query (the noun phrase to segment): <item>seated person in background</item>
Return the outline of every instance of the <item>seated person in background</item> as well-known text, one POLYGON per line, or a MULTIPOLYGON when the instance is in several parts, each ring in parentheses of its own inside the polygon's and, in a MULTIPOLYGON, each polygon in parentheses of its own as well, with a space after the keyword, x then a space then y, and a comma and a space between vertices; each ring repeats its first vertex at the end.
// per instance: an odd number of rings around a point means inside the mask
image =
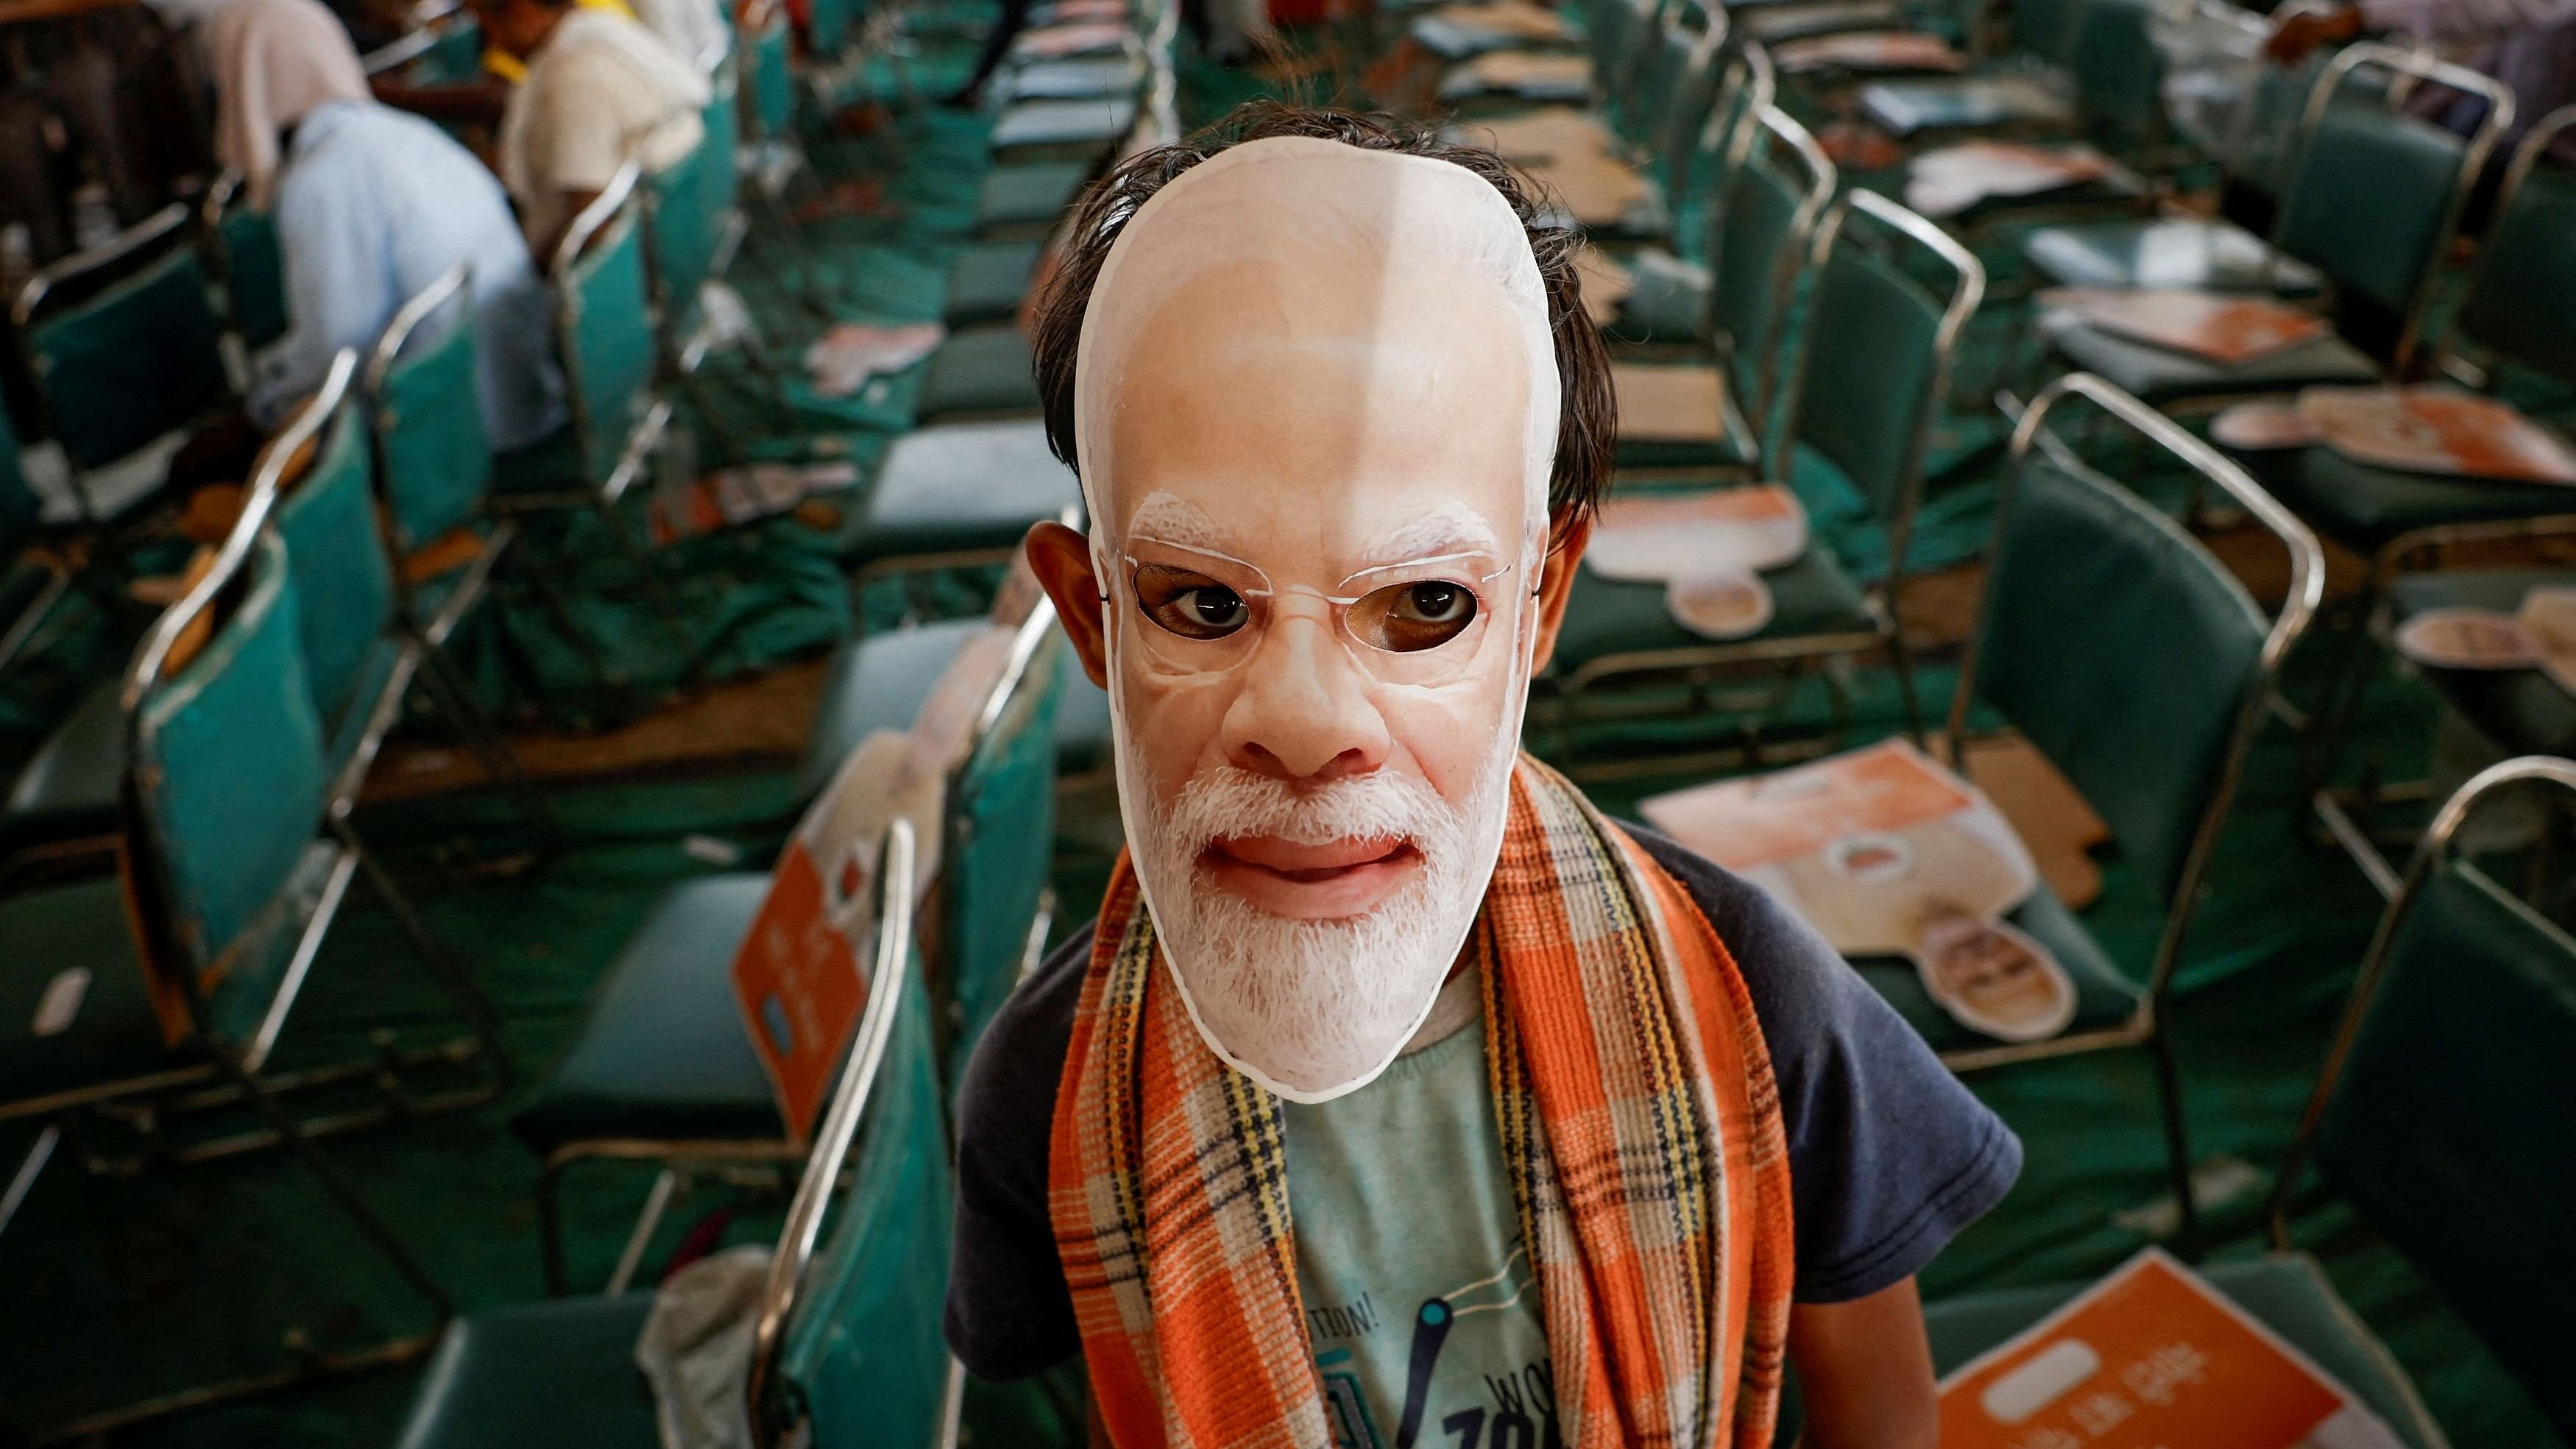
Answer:
POLYGON ((603 190, 630 157, 655 172, 683 161, 703 138, 700 111, 713 96, 704 74, 660 37, 635 20, 565 0, 474 0, 487 39, 526 64, 529 72, 510 97, 497 140, 497 164, 535 255, 545 260, 579 212, 603 190))
POLYGON ((282 253, 289 332, 260 357, 250 408, 256 421, 272 428, 322 381, 338 349, 368 351, 405 301, 460 263, 468 264, 475 305, 481 400, 490 441, 500 451, 527 446, 562 426, 562 384, 549 350, 548 303, 500 186, 474 157, 432 123, 372 101, 347 32, 316 0, 235 0, 209 24, 218 88, 218 148, 226 163, 244 173, 250 205, 273 210, 282 253))
POLYGON ((1120 1447, 1451 1443, 1768 1445, 1787 1361, 1797 1366, 1810 1449, 1926 1449, 1937 1432, 1934 1380, 1913 1275, 2014 1181, 2020 1145, 1837 954, 1764 891, 1651 832, 1611 822, 1565 779, 1519 750, 1528 681, 1548 658, 1609 469, 1615 425, 1606 354, 1582 307, 1572 245, 1499 157, 1374 119, 1256 102, 1205 135, 1131 158, 1090 193, 1032 339, 1053 447, 1078 469, 1092 533, 1040 524, 1026 549, 1089 676, 1110 691, 1120 809, 1129 837, 1094 921, 1021 984, 977 1047, 962 1093, 948 1341, 969 1370, 1003 1380, 1084 1358, 1101 1441, 1120 1447))
POLYGON ((117 225, 131 227, 168 202, 183 182, 206 171, 208 159, 204 69, 191 24, 204 6, 175 1, 149 8, 129 0, 0 0, 0 165, 0 225, 16 222, 27 226, 32 262, 40 267, 76 249, 71 199, 85 168, 102 184, 117 225))

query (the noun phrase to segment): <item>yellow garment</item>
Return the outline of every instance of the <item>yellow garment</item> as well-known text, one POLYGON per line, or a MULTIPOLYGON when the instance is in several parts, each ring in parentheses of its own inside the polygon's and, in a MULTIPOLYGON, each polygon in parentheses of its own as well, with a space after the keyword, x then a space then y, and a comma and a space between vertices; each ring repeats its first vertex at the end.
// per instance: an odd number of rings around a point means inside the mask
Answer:
MULTIPOLYGON (((527 76, 527 66, 522 60, 496 47, 487 46, 482 58, 482 65, 486 72, 512 85, 520 84, 527 76)), ((574 0, 579 8, 605 10, 633 20, 638 18, 628 0, 574 0)))

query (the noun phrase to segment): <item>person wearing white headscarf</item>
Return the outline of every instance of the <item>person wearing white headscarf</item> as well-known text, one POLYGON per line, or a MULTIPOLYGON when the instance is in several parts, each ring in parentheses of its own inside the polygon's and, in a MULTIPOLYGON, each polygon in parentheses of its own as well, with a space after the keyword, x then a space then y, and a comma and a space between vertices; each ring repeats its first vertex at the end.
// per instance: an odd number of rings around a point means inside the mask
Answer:
POLYGON ((497 139, 497 165, 531 243, 541 255, 549 254, 570 223, 630 159, 655 172, 684 161, 705 136, 700 112, 713 97, 709 83, 698 67, 647 26, 609 11, 576 6, 572 0, 477 0, 477 14, 490 41, 527 64, 528 72, 511 96, 497 139))
POLYGON ((358 59, 343 25, 314 0, 235 0, 209 22, 209 47, 217 75, 218 148, 225 163, 243 172, 252 205, 271 209, 279 238, 289 330, 257 360, 251 410, 255 420, 271 426, 322 380, 339 349, 369 350, 404 302, 461 263, 468 266, 477 328, 480 397, 490 441, 499 450, 527 446, 562 426, 562 382, 549 353, 546 304, 505 197, 489 171, 435 124, 379 104, 368 95, 358 59))

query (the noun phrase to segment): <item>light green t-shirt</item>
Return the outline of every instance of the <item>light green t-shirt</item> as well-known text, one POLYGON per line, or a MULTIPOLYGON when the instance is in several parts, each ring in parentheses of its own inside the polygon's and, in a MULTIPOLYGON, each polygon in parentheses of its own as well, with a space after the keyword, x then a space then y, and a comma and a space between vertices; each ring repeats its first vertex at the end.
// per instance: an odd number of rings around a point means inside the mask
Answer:
POLYGON ((1554 1449, 1559 1444, 1543 1320, 1500 1149, 1481 1020, 1472 1018, 1431 1045, 1400 1058, 1367 1087, 1321 1105, 1285 1104, 1288 1181, 1301 1293, 1336 1449, 1554 1449))

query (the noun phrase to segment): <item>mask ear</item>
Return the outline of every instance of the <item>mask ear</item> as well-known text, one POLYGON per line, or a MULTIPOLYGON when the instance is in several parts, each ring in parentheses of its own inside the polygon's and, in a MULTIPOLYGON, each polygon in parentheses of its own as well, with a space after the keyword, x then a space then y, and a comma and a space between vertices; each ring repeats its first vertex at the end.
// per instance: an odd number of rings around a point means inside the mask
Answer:
POLYGON ((1586 511, 1554 527, 1551 549, 1544 560, 1538 591, 1538 629, 1532 671, 1534 677, 1548 667, 1570 597, 1571 588, 1594 523, 1593 515, 1586 511))
POLYGON ((1034 525, 1024 541, 1024 551, 1037 578, 1053 602, 1057 615, 1089 678, 1096 685, 1107 688, 1104 588, 1094 566, 1089 542, 1083 534, 1063 524, 1051 520, 1034 525))

